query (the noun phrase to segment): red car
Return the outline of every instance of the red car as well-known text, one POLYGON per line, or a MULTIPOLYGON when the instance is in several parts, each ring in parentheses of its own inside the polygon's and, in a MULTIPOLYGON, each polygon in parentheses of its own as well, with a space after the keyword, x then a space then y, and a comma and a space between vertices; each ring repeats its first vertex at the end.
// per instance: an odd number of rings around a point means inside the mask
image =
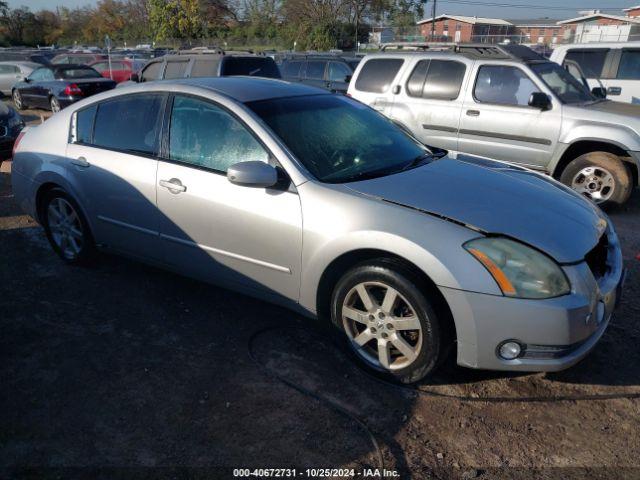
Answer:
POLYGON ((137 71, 144 66, 144 63, 136 60, 120 59, 111 59, 111 70, 110 72, 108 60, 104 59, 91 63, 90 66, 99 72, 103 77, 112 79, 117 83, 118 83, 130 80, 131 74, 137 71))

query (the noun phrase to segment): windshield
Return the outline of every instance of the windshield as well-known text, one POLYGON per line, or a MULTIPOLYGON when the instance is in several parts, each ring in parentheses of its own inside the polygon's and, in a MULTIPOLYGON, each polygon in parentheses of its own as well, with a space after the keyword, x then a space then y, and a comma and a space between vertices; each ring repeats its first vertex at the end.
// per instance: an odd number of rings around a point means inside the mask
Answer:
POLYGON ((61 78, 65 79, 88 78, 101 78, 101 74, 92 68, 86 67, 88 68, 74 68, 64 69, 60 71, 61 78))
POLYGON ((248 103, 249 108, 262 118, 313 175, 321 181, 329 183, 341 183, 388 175, 418 164, 417 160, 429 154, 428 150, 387 119, 370 108, 345 96, 335 95, 314 95, 267 100, 248 103))
POLYGON ((531 64, 530 66, 533 72, 537 74, 542 80, 558 97, 563 103, 572 104, 590 102, 596 99, 585 86, 563 68, 555 63, 545 63, 531 64))

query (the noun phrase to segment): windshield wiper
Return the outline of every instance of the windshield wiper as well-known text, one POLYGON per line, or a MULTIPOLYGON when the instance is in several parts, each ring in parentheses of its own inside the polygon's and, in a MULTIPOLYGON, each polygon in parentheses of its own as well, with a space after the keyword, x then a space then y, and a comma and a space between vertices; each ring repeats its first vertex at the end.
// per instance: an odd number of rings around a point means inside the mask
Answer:
POLYGON ((446 155, 446 152, 435 152, 437 153, 426 152, 416 157, 410 161, 399 170, 404 171, 420 166, 428 160, 441 158, 446 155))

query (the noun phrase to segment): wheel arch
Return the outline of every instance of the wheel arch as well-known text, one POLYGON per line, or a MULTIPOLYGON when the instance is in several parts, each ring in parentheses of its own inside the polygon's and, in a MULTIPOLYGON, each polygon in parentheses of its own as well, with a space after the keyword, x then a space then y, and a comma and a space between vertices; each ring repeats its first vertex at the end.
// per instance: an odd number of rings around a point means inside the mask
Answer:
POLYGON ((561 156, 552 172, 553 179, 559 180, 562 173, 571 161, 587 153, 594 152, 604 152, 613 154, 619 157, 629 168, 632 174, 634 186, 638 186, 638 180, 639 176, 638 167, 623 147, 615 143, 599 140, 578 140, 570 145, 561 156))
POLYGON ((55 178, 48 178, 37 187, 35 194, 35 212, 37 216, 36 220, 42 225, 42 210, 44 206, 43 202, 46 197, 46 194, 55 189, 59 189, 72 198, 78 206, 82 215, 89 226, 89 234, 93 237, 95 230, 93 227, 92 221, 85 208, 79 200, 73 189, 65 182, 55 178))
POLYGON ((454 340, 458 337, 455 322, 450 307, 434 281, 420 268, 410 261, 394 253, 382 249, 364 248, 346 252, 334 259, 324 270, 321 276, 316 293, 316 310, 318 317, 321 321, 330 321, 330 304, 334 286, 347 271, 359 264, 368 261, 377 261, 384 260, 396 262, 416 276, 429 295, 429 300, 433 302, 435 307, 444 320, 442 327, 446 340, 454 340))

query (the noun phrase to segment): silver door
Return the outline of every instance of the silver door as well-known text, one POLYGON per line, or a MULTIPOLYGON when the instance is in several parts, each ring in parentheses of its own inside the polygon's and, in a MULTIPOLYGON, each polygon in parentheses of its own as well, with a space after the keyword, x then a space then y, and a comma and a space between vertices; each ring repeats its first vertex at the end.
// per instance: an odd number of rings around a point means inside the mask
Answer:
POLYGON ((249 160, 269 161, 269 154, 241 122, 225 110, 206 100, 177 95, 173 103, 167 155, 170 161, 160 161, 158 168, 158 206, 161 213, 160 230, 165 252, 165 260, 179 271, 219 284, 231 283, 277 296, 297 299, 299 291, 302 239, 302 224, 301 207, 297 193, 286 189, 271 189, 244 187, 232 184, 226 178, 225 171, 231 164, 249 160))
POLYGON ((5 64, 0 66, 0 91, 5 94, 10 94, 12 90, 13 85, 23 79, 23 76, 20 72, 19 68, 13 65, 5 64))
POLYGON ((505 161, 509 161, 544 170, 549 162, 558 140, 562 119, 561 106, 552 96, 553 106, 551 110, 545 111, 527 106, 531 93, 540 91, 550 93, 540 82, 519 66, 494 64, 476 64, 474 78, 467 91, 460 122, 459 139, 458 143, 460 151, 505 161))
POLYGON ((153 154, 157 149, 157 140, 164 95, 140 94, 108 100, 98 105, 76 112, 72 124, 72 143, 68 143, 66 155, 69 159, 68 176, 78 195, 78 200, 88 215, 96 242, 112 248, 157 261, 161 260, 161 246, 158 229, 160 216, 156 204, 156 176, 158 161, 153 154), (95 120, 95 134, 88 134, 95 120))
POLYGON ((458 150, 458 132, 461 112, 464 99, 464 87, 471 72, 472 62, 465 59, 456 60, 440 59, 422 59, 412 65, 401 92, 396 96, 390 116, 401 124, 412 130, 413 134, 425 144, 449 150, 458 150))

